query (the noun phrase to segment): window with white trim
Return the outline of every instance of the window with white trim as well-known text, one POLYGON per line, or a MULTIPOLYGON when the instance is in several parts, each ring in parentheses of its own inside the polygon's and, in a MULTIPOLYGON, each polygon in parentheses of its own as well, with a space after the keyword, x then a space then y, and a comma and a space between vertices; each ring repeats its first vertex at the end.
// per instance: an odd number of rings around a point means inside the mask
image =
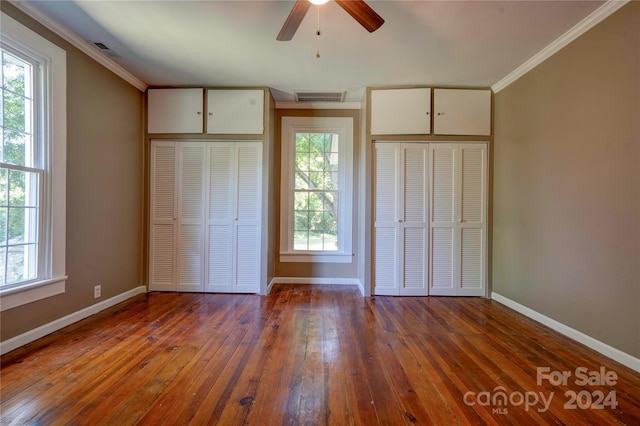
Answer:
POLYGON ((353 119, 342 117, 283 117, 282 123, 280 259, 283 262, 311 262, 352 263, 352 220, 353 119))
POLYGON ((64 51, 3 13, 0 29, 0 56, 1 60, 0 83, 0 138, 0 309, 4 310, 64 292, 65 233, 66 135, 66 55, 64 51))

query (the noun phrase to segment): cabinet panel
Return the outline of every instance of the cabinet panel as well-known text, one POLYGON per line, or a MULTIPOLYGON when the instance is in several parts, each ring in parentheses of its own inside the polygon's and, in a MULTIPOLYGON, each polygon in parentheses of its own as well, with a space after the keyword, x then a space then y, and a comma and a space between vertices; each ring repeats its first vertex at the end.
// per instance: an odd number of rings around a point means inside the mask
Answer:
POLYGON ((491 131, 491 90, 485 90, 453 89, 434 89, 434 133, 438 135, 490 135, 491 131))
POLYGON ((397 237, 396 227, 385 227, 377 226, 374 232, 375 245, 374 264, 374 293, 378 295, 398 295, 397 237))
POLYGON ((264 130, 264 90, 242 90, 208 89, 207 94, 207 134, 262 134, 264 130))
POLYGON ((410 88, 406 89, 399 89, 371 90, 371 117, 370 130, 372 135, 413 134, 429 134, 431 130, 431 88, 410 88))
POLYGON ((203 89, 199 88, 189 88, 187 89, 150 89, 147 91, 148 107, 148 133, 203 133, 203 89))
POLYGON ((174 290, 175 274, 174 270, 175 260, 175 227, 173 223, 161 224, 151 224, 150 241, 151 241, 150 258, 150 290, 174 290))

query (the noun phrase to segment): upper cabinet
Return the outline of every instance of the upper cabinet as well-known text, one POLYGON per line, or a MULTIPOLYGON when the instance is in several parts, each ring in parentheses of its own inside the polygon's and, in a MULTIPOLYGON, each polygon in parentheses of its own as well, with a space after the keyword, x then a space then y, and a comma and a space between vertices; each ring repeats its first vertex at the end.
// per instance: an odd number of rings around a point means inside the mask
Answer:
POLYGON ((427 134, 431 133, 431 88, 408 88, 406 89, 383 89, 371 91, 371 121, 370 131, 372 135, 427 134))
POLYGON ((203 133, 203 88, 180 88, 178 89, 148 89, 148 133, 203 133))
POLYGON ((207 127, 206 134, 262 134, 264 130, 264 90, 259 89, 251 90, 209 89, 207 92, 207 112, 206 119, 207 127))
POLYGON ((487 136, 491 134, 491 90, 452 89, 434 89, 434 133, 437 135, 478 135, 487 136))

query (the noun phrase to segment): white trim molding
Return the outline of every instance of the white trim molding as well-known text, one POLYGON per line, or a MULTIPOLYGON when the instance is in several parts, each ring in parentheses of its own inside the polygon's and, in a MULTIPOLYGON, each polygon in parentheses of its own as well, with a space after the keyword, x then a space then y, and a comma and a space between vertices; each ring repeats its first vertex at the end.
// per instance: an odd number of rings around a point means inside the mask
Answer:
POLYGON ((491 87, 494 93, 497 93, 505 88, 517 80, 583 34, 611 15, 629 2, 631 0, 607 0, 604 4, 589 15, 561 36, 496 83, 491 87))
POLYGON ((133 297, 147 292, 146 286, 139 286, 130 290, 66 316, 4 341, 0 342, 0 355, 2 355, 70 325, 133 297))
POLYGON ((492 291, 491 299, 496 301, 548 327, 590 348, 640 373, 640 359, 635 357, 598 340, 555 320, 499 294, 492 291))
POLYGON ((287 277, 274 277, 269 284, 267 288, 267 295, 275 284, 294 284, 317 285, 357 285, 362 296, 364 296, 364 288, 360 280, 356 278, 309 278, 287 277))
POLYGON ((99 49, 83 39, 60 23, 49 16, 33 5, 28 2, 15 0, 8 0, 11 4, 44 26, 58 35, 106 68, 114 73, 142 92, 146 91, 148 85, 125 69, 103 53, 99 51, 99 49))

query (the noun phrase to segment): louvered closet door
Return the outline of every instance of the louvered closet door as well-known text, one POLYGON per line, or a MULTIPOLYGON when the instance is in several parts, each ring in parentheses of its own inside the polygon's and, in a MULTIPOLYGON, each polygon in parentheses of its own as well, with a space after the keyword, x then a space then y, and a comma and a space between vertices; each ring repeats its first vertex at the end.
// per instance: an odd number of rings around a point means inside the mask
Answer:
POLYGON ((455 258, 456 225, 455 220, 455 182, 456 144, 430 144, 431 189, 430 193, 431 225, 431 266, 429 295, 456 295, 456 278, 457 272, 455 258))
POLYGON ((486 167, 487 162, 486 144, 430 144, 431 186, 431 256, 430 295, 484 296, 486 293, 486 167))
POLYGON ((457 153, 459 166, 458 176, 460 188, 459 209, 459 233, 458 240, 460 245, 458 250, 460 274, 457 294, 464 296, 486 296, 486 261, 487 257, 486 198, 487 153, 485 144, 459 144, 457 153))
POLYGON ((401 144, 395 143, 383 143, 377 142, 374 146, 374 173, 375 179, 374 186, 374 272, 373 276, 374 286, 374 295, 399 295, 400 283, 400 267, 399 263, 400 257, 399 251, 400 243, 399 226, 401 202, 401 144))
POLYGON ((177 290, 184 292, 200 292, 204 290, 204 201, 206 145, 200 142, 178 142, 179 176, 178 191, 178 240, 177 257, 178 281, 177 290))
POLYGON ((403 273, 401 277, 400 295, 426 296, 428 291, 427 286, 428 255, 427 190, 428 144, 414 144, 404 143, 402 147, 402 169, 403 205, 401 210, 402 218, 399 227, 401 234, 400 243, 402 248, 400 262, 403 273))
POLYGON ((231 142, 216 142, 207 144, 209 167, 208 183, 207 232, 206 258, 208 259, 206 288, 206 292, 231 292, 233 280, 233 260, 232 243, 235 230, 234 202, 235 196, 235 144, 231 142))
POLYGON ((261 222, 262 165, 262 144, 258 142, 236 142, 235 151, 236 174, 235 179, 236 192, 235 209, 235 234, 233 251, 235 255, 234 274, 235 278, 232 291, 238 293, 255 293, 259 291, 260 262, 261 222))
POLYGON ((374 255, 374 293, 378 295, 427 295, 428 242, 427 209, 427 183, 428 145, 417 143, 398 143, 376 142, 375 147, 375 168, 374 255))
POLYGON ((176 147, 174 142, 159 142, 155 141, 151 144, 150 197, 150 242, 149 265, 149 289, 153 291, 176 291, 176 267, 175 263, 177 222, 176 183, 177 176, 176 147))

